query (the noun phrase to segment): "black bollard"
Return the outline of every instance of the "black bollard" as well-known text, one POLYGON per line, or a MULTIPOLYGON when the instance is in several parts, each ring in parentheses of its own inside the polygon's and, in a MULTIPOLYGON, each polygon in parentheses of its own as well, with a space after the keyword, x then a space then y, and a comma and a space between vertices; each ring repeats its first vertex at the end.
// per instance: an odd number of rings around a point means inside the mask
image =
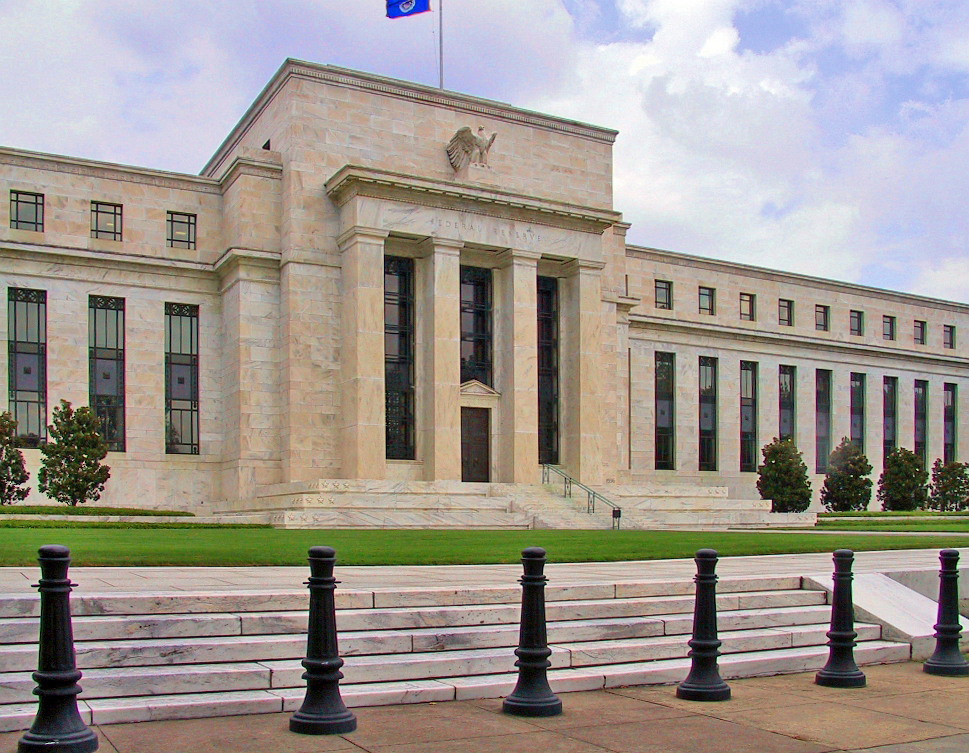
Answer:
POLYGON ((562 701, 551 691, 547 678, 547 670, 551 665, 548 657, 552 654, 547 644, 547 634, 544 590, 547 579, 543 573, 546 557, 545 549, 530 546, 522 551, 523 575, 520 581, 522 588, 522 602, 519 647, 514 651, 518 659, 514 665, 520 669, 516 686, 512 693, 504 699, 502 709, 504 713, 529 717, 548 717, 562 714, 562 701))
POLYGON ((307 636, 307 656, 301 663, 306 670, 302 676, 307 682, 307 690, 301 708, 291 716, 289 727, 292 732, 310 735, 340 734, 354 731, 357 727, 357 721, 353 713, 347 709, 340 694, 339 681, 344 676, 340 670, 344 663, 339 656, 338 649, 334 594, 337 582, 333 575, 335 560, 335 550, 329 547, 313 547, 308 550, 311 574, 307 584, 310 591, 309 617, 307 636))
POLYGON ((930 674, 948 676, 969 676, 969 664, 960 652, 959 644, 962 630, 960 621, 958 587, 958 569, 959 551, 947 549, 940 552, 941 563, 937 621, 935 628, 936 646, 933 655, 923 664, 923 671, 930 674))
POLYGON ((688 644, 691 649, 688 655, 693 659, 688 677, 678 685, 676 692, 678 698, 696 701, 727 701, 731 694, 730 688, 720 677, 717 660, 721 643, 717 636, 716 583, 718 579, 715 570, 719 554, 713 549, 701 549, 696 552, 695 560, 697 567, 693 635, 688 644))
POLYGON ((39 697, 38 711, 30 730, 23 735, 18 744, 18 753, 50 752, 55 753, 87 753, 98 750, 99 742, 96 733, 85 725, 80 716, 77 704, 77 695, 82 691, 77 683, 82 675, 76 668, 69 598, 73 585, 67 575, 71 554, 66 547, 54 545, 40 547, 38 559, 41 570, 41 579, 37 585, 40 595, 40 622, 38 670, 32 676, 37 685, 33 693, 39 697))
POLYGON ((866 686, 866 677, 854 662, 853 651, 857 634, 854 629, 854 614, 852 592, 852 566, 854 555, 852 551, 847 549, 838 549, 833 554, 835 569, 833 576, 831 627, 827 634, 829 650, 829 657, 825 666, 816 674, 815 683, 826 687, 854 688, 866 686))

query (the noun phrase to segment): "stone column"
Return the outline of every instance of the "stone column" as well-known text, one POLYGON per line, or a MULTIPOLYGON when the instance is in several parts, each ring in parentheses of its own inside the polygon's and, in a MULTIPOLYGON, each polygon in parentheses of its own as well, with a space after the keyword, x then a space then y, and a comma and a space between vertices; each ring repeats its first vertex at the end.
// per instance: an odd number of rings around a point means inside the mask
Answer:
POLYGON ((601 334, 601 275, 603 263, 575 260, 564 266, 570 275, 562 281, 562 315, 566 320, 564 330, 566 337, 562 372, 564 404, 562 442, 565 465, 574 477, 586 484, 597 484, 602 482, 603 473, 600 448, 600 392, 599 361, 601 334))
POLYGON ((341 470, 343 477, 378 479, 386 476, 384 328, 384 242, 388 232, 355 226, 343 234, 338 240, 342 255, 342 306, 341 387, 341 470))
POLYGON ((499 336, 501 372, 497 387, 502 397, 499 433, 499 480, 508 483, 532 483, 538 481, 538 413, 537 308, 537 264, 540 255, 519 250, 508 250, 499 257, 500 295, 500 312, 495 325, 502 330, 499 336))
POLYGON ((464 243, 440 238, 428 238, 423 245, 425 259, 420 287, 423 305, 424 375, 421 391, 423 405, 421 426, 425 480, 461 480, 460 367, 460 251, 464 243))

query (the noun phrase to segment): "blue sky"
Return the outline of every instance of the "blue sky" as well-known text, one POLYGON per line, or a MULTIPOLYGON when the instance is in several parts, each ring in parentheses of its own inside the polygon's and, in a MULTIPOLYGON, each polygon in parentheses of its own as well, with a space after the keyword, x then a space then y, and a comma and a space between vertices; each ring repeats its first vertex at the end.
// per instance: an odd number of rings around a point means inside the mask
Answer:
MULTIPOLYGON (((615 152, 615 205, 633 225, 630 242, 969 302, 969 2, 949 0, 444 0, 447 88, 619 129, 615 152)), ((433 13, 392 22, 383 17, 383 0, 305 0, 221 3, 196 0, 0 0, 0 145, 190 172, 198 171, 286 56, 350 67, 435 85, 438 0, 433 13)))

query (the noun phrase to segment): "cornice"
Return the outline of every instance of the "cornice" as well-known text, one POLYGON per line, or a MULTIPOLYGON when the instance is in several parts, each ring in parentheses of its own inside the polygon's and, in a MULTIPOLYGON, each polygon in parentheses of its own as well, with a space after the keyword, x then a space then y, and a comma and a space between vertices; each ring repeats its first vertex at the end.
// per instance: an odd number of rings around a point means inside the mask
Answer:
POLYGON ((505 191, 453 182, 440 181, 417 176, 347 164, 326 182, 325 190, 333 202, 340 207, 356 196, 394 200, 404 200, 410 203, 438 208, 450 209, 525 221, 555 227, 564 227, 600 234, 621 219, 621 213, 536 198, 505 191))
POLYGON ((571 135, 606 144, 613 144, 619 132, 610 129, 514 107, 508 104, 427 86, 339 67, 302 61, 288 58, 283 63, 218 149, 201 171, 201 175, 211 175, 217 172, 228 154, 236 147, 269 104, 291 78, 316 81, 360 91, 373 92, 408 100, 571 135))
POLYGON ((262 161, 247 157, 236 157, 228 170, 219 182, 222 191, 227 190, 239 177, 248 176, 281 181, 283 172, 282 165, 274 162, 262 161))

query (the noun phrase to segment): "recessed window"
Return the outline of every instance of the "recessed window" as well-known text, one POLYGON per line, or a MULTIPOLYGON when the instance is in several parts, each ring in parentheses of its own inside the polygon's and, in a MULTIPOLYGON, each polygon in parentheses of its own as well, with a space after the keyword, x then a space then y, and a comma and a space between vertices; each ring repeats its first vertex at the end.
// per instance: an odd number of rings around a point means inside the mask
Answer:
POLYGON ((167 246, 175 248, 196 249, 196 215, 169 211, 167 215, 167 246))
POLYGON ((863 454, 865 451, 866 375, 862 373, 850 373, 850 440, 863 454))
POLYGON ((717 381, 718 359, 711 357, 699 357, 699 447, 698 468, 702 471, 716 471, 718 467, 717 439, 718 427, 717 381))
POLYGON ((953 383, 946 383, 943 388, 944 392, 943 413, 943 463, 948 464, 954 462, 956 457, 957 423, 956 419, 957 385, 953 383))
POLYGON ((864 336, 864 312, 857 310, 851 310, 850 313, 849 330, 851 335, 856 336, 864 336))
POLYGON ((89 299, 89 405, 100 420, 99 432, 106 442, 110 451, 125 452, 125 299, 91 295, 89 299))
POLYGON ((740 320, 745 321, 756 321, 756 298, 755 294, 745 293, 740 293, 740 320))
POLYGON ((928 469, 928 453, 927 449, 928 429, 928 411, 929 397, 928 393, 929 383, 925 380, 914 380, 914 452, 921 459, 923 469, 928 469))
POLYGON ((778 438, 782 440, 795 440, 796 413, 796 367, 789 365, 779 365, 779 429, 778 438))
POLYGON ((91 201, 91 238, 122 241, 122 205, 91 201))
POLYGON ((830 327, 830 306, 817 304, 815 308, 815 318, 816 330, 821 331, 829 331, 830 327))
POLYGON ((44 232, 44 195, 11 190, 10 195, 10 228, 17 229, 44 232))
POLYGON ((925 320, 914 320, 914 328, 913 332, 914 342, 917 345, 926 345, 926 338, 927 326, 925 320))
POLYGON ((741 375, 740 384, 740 472, 755 472, 757 468, 758 441, 757 437, 758 367, 758 362, 740 361, 740 368, 741 375))
POLYGON ((943 347, 947 349, 954 349, 956 346, 956 329, 954 325, 943 325, 943 347))
POLYGON ((820 474, 827 471, 829 458, 831 450, 831 423, 832 371, 818 369, 816 373, 816 472, 820 474))
POLYGON ((493 362, 492 356, 493 350, 492 319, 493 315, 492 290, 492 273, 491 269, 468 266, 460 266, 460 302, 461 374, 460 378, 462 383, 475 379, 488 386, 492 386, 493 362))
POLYGON ((165 372, 166 454, 199 454, 199 306, 187 304, 165 303, 165 372))
POLYGON ((885 315, 883 318, 883 339, 889 341, 894 341, 896 338, 896 317, 885 315))
POLYGON ((537 303, 538 439, 539 464, 559 464, 559 364, 560 360, 559 337, 559 298, 558 279, 539 275, 536 282, 537 303))
POLYGON ((658 470, 675 470, 675 354, 656 351, 655 358, 655 467, 658 470))
POLYGON ((412 461, 415 457, 415 452, 414 307, 414 264, 412 259, 389 256, 384 257, 385 398, 386 458, 412 461))
POLYGON ((16 434, 21 447, 38 447, 46 438, 46 407, 47 385, 46 290, 8 288, 8 372, 9 412, 17 423, 16 434))
POLYGON ((671 281, 659 280, 655 280, 655 305, 656 309, 673 310, 673 292, 672 294, 673 285, 671 281))
POLYGON ((787 299, 779 299, 778 304, 778 321, 780 326, 794 326, 794 301, 787 299))
POLYGON ((707 315, 715 315, 715 289, 708 287, 699 286, 698 290, 699 308, 699 313, 707 315))

